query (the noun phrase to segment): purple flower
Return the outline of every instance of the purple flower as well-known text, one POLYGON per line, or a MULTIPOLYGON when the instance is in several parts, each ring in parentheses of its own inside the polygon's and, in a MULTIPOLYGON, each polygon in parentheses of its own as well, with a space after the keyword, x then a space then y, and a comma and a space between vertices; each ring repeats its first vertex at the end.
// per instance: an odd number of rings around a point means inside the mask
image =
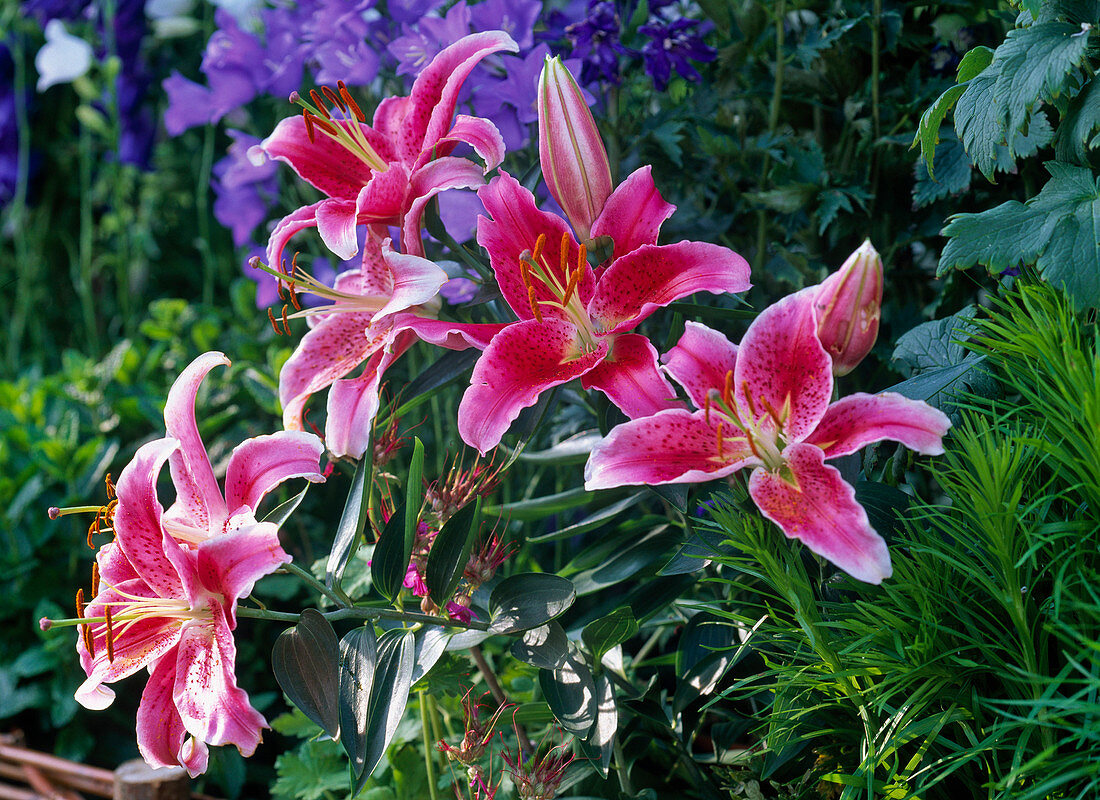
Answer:
POLYGON ((572 45, 572 56, 582 59, 581 83, 589 84, 601 79, 617 84, 620 80, 619 74, 618 55, 631 53, 619 40, 620 30, 620 21, 613 3, 606 0, 589 0, 587 18, 567 27, 564 32, 572 45))
POLYGON ((43 28, 52 19, 72 20, 81 15, 89 5, 90 0, 25 0, 21 5, 22 13, 26 16, 35 18, 43 28))
POLYGON ((389 0, 386 8, 388 16, 396 23, 400 25, 412 25, 443 4, 444 0, 389 0))
POLYGON ((443 49, 470 33, 471 15, 464 0, 460 0, 447 13, 443 18, 424 16, 414 28, 403 26, 404 34, 389 45, 388 50, 398 61, 397 75, 416 75, 443 49))
POLYGON ((471 17, 475 32, 491 30, 505 30, 518 44, 521 52, 533 45, 533 27, 543 6, 539 0, 486 0, 470 8, 471 17))
POLYGON ((233 142, 228 149, 228 154, 214 165, 212 183, 216 197, 213 209, 216 219, 231 231, 235 246, 241 246, 250 241, 252 231, 267 219, 270 201, 277 194, 277 163, 268 159, 258 166, 248 158, 247 152, 249 148, 260 143, 260 139, 237 130, 228 130, 233 142))
POLYGON ((651 76, 658 91, 663 91, 667 86, 673 66, 679 75, 696 83, 702 78, 688 60, 711 61, 716 57, 716 51, 704 43, 701 35, 705 30, 697 21, 680 18, 667 22, 654 18, 646 25, 640 27, 639 32, 651 38, 642 49, 646 72, 651 76))
POLYGON ((374 23, 381 20, 381 16, 374 8, 374 0, 358 0, 350 3, 346 0, 322 0, 315 5, 311 15, 302 28, 303 39, 309 45, 308 52, 316 67, 313 74, 317 83, 334 84, 341 79, 351 85, 360 86, 370 84, 377 75, 380 64, 379 56, 367 41, 373 34, 374 23))
POLYGON ((16 119, 16 100, 13 83, 14 65, 8 48, 0 41, 0 207, 5 206, 14 196, 18 180, 19 163, 18 154, 19 135, 16 119))

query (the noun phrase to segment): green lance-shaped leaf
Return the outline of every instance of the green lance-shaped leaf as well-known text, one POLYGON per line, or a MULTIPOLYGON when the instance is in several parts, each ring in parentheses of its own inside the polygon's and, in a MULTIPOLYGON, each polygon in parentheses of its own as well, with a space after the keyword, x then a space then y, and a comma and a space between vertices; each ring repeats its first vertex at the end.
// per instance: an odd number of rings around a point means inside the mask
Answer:
POLYGON ((298 493, 288 500, 280 504, 273 509, 263 518, 262 522, 269 522, 275 524, 277 528, 281 527, 294 511, 300 504, 309 488, 313 484, 307 483, 305 487, 298 493))
POLYGON ((353 793, 358 793, 363 787, 385 752, 393 738, 405 710, 414 672, 416 644, 412 632, 405 629, 393 629, 385 632, 378 641, 377 666, 370 691, 369 706, 362 730, 362 743, 363 761, 357 772, 353 793))
POLYGON ((405 503, 398 507, 384 527, 375 546, 371 561, 372 584, 380 591, 383 596, 392 601, 397 595, 401 588, 411 560, 411 545, 407 555, 405 549, 405 503))
POLYGON ((378 663, 377 642, 372 626, 363 626, 350 632, 340 641, 340 661, 338 714, 340 722, 340 742, 349 756, 354 774, 361 775, 365 763, 367 744, 365 734, 376 667, 378 663))
POLYGON ((591 653, 593 662, 597 665, 607 651, 635 635, 639 627, 630 608, 626 607, 620 607, 609 614, 592 622, 585 626, 582 632, 582 640, 591 653))
POLYGON ((367 511, 369 482, 367 476, 370 470, 370 457, 364 456, 357 466, 329 556, 326 568, 326 586, 330 588, 339 583, 345 568, 363 532, 367 518, 367 511))
POLYGON ((443 654, 453 633, 439 627, 429 626, 421 629, 415 634, 414 661, 411 682, 415 683, 421 680, 431 669, 443 654))
POLYGON ((562 727, 580 738, 587 738, 596 721, 599 709, 596 686, 590 670, 578 653, 570 656, 562 666, 552 670, 544 669, 539 671, 539 683, 547 703, 562 727))
POLYGON ((474 544, 479 526, 481 498, 477 497, 475 504, 468 504, 455 513, 444 525, 434 540, 427 560, 425 580, 431 600, 441 609, 452 596, 458 585, 474 544))
POLYGON ((499 583, 491 593, 489 604, 490 621, 489 632, 496 634, 509 634, 541 626, 563 613, 575 601, 576 593, 571 581, 558 575, 539 573, 523 573, 510 576, 499 583))
POLYGON ((338 703, 340 676, 340 645, 330 623, 316 609, 306 609, 302 613, 298 624, 284 631, 274 645, 272 656, 272 668, 279 685, 293 704, 330 736, 335 739, 339 736, 340 723, 338 703))
POLYGON ((582 743, 582 750, 605 779, 613 752, 614 738, 618 724, 618 715, 613 684, 605 672, 594 679, 596 690, 596 718, 587 737, 582 743))

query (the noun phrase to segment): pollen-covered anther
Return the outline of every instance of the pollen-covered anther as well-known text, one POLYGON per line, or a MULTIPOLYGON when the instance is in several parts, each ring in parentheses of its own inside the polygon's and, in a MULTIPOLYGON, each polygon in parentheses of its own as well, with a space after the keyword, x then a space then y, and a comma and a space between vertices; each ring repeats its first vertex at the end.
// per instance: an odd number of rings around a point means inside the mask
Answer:
POLYGON ((100 579, 98 564, 93 561, 91 573, 91 592, 93 597, 98 595, 99 591, 100 579))
MULTIPOLYGON (((79 626, 80 634, 86 649, 91 657, 95 656, 94 638, 91 632, 89 623, 81 623, 79 626)), ((75 599, 76 613, 78 619, 83 620, 85 617, 84 593, 82 588, 78 588, 75 599)))
POLYGON ((724 384, 722 392, 722 399, 727 407, 732 408, 733 406, 732 392, 733 376, 733 370, 731 369, 726 372, 724 380, 724 384))
POLYGON ((359 122, 366 123, 366 116, 347 90, 345 82, 340 80, 337 85, 340 96, 356 117, 359 122))
POLYGON ((543 319, 539 305, 539 301, 537 300, 534 286, 528 286, 528 299, 531 310, 536 320, 541 323, 543 319))
POLYGON ((723 447, 724 443, 723 435, 724 431, 724 423, 720 421, 717 427, 717 445, 718 457, 720 460, 724 460, 724 451, 723 447))
POLYGON ((114 648, 113 643, 114 635, 112 613, 109 605, 105 605, 104 610, 104 616, 106 632, 105 637, 106 646, 107 650, 108 662, 113 662, 114 658, 114 648))

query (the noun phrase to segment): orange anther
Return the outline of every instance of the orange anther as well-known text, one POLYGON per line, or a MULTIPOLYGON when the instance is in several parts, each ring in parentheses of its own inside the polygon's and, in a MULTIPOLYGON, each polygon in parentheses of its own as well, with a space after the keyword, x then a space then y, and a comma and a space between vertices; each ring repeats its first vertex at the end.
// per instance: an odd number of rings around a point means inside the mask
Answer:
POLYGON ((106 492, 108 500, 113 500, 116 496, 115 487, 112 481, 112 477, 110 473, 107 473, 105 477, 106 492))
POLYGON ((342 112, 347 112, 347 106, 337 93, 327 86, 321 86, 321 91, 325 98, 334 106, 340 108, 342 112))
POLYGON ((529 292, 533 290, 530 273, 530 266, 527 260, 521 256, 520 265, 521 280, 523 285, 529 292))
POLYGON ((743 381, 741 387, 752 418, 755 422, 757 416, 751 393, 748 386, 747 381, 743 381))
POLYGON ((96 517, 90 525, 88 529, 86 542, 88 547, 93 550, 97 548, 93 540, 93 536, 99 533, 100 525, 100 519, 98 513, 96 517))
POLYGON ((732 392, 733 370, 731 369, 725 374, 724 385, 722 391, 722 400, 731 410, 733 407, 732 392))
POLYGON ((308 109, 302 109, 302 116, 305 123, 307 135, 311 144, 315 142, 315 133, 313 125, 313 117, 308 109))
POLYGON ((724 460, 723 439, 723 435, 724 423, 720 420, 717 427, 717 442, 718 456, 720 460, 724 460))
POLYGON ((326 108, 324 102, 315 90, 311 89, 309 92, 310 96, 313 101, 315 106, 322 116, 323 115, 327 119, 331 119, 331 115, 326 108))
POLYGON ((337 85, 341 97, 355 115, 359 122, 366 122, 366 116, 349 93, 344 82, 340 80, 337 85))
POLYGON ((75 599, 77 617, 83 620, 84 616, 85 606, 84 593, 82 588, 78 588, 75 599))
POLYGON ((536 298, 534 286, 528 287, 528 299, 531 310, 536 320, 541 323, 543 320, 537 299, 536 298))
POLYGON ((564 275, 566 272, 568 261, 570 238, 568 232, 563 232, 559 250, 559 265, 560 273, 564 275))
POLYGON ((290 331, 288 319, 288 307, 284 304, 282 311, 282 320, 284 331, 286 335, 290 336, 290 331))
POLYGON ((105 604, 104 607, 104 613, 106 628, 105 640, 107 649, 108 661, 113 662, 114 658, 113 635, 113 627, 112 616, 110 606, 105 604))
POLYGON ((545 246, 546 238, 545 233, 540 233, 537 238, 535 246, 532 255, 532 260, 536 262, 541 258, 545 246))
POLYGON ((273 329, 277 335, 281 335, 281 332, 278 326, 278 323, 270 307, 267 311, 271 325, 272 325, 273 329))
POLYGON ((94 598, 98 594, 100 579, 98 564, 93 561, 91 579, 91 592, 94 598))

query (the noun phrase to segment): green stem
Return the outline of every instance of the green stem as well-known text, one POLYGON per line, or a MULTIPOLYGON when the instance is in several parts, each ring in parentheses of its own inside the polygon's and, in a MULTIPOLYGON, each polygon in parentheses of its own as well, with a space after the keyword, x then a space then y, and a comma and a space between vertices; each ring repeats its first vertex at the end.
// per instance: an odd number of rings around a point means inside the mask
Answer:
POLYGON ((634 793, 628 774, 628 765, 624 756, 619 738, 616 734, 613 741, 613 755, 616 766, 616 773, 618 777, 623 796, 628 797, 632 797, 634 793))
POLYGON ((433 750, 431 746, 429 712, 427 704, 427 693, 422 690, 419 694, 419 705, 421 717, 425 767, 430 796, 430 800, 438 800, 437 781, 434 760, 431 755, 433 750))
MULTIPOLYGON (((387 607, 371 607, 356 606, 321 613, 330 622, 344 620, 368 620, 385 619, 404 622, 482 631, 488 630, 488 623, 477 621, 466 623, 451 619, 414 612, 400 612, 387 607)), ((236 610, 237 616, 252 618, 295 623, 299 621, 301 613, 279 612, 238 605, 236 610)), ((59 625, 69 620, 53 620, 53 625, 59 625)), ((74 625, 83 621, 75 619, 74 625)))
POLYGON ((337 589, 330 589, 305 569, 291 562, 282 566, 282 570, 296 576, 318 591, 338 606, 342 608, 352 607, 353 603, 347 595, 337 589))

